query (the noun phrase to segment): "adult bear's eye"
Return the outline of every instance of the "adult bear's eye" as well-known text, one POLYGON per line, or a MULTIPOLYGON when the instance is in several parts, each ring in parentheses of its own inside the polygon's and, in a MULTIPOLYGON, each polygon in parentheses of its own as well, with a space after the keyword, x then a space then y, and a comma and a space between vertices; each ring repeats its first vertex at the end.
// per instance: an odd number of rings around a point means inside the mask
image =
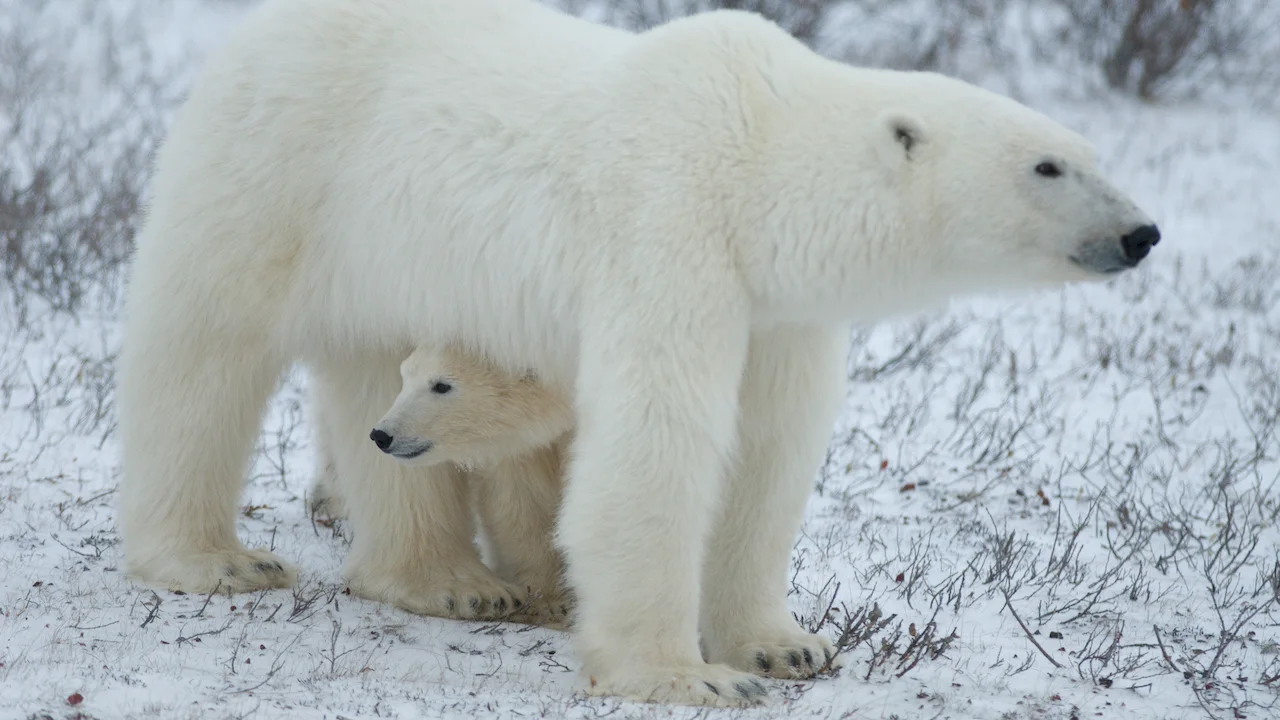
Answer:
POLYGON ((451 384, 444 382, 435 382, 431 388, 432 392, 438 394, 447 394, 452 391, 453 387, 451 384))
POLYGON ((1060 169, 1055 163, 1049 162, 1042 162, 1035 167, 1036 173, 1044 177, 1050 178, 1054 178, 1058 177, 1062 174, 1060 169))

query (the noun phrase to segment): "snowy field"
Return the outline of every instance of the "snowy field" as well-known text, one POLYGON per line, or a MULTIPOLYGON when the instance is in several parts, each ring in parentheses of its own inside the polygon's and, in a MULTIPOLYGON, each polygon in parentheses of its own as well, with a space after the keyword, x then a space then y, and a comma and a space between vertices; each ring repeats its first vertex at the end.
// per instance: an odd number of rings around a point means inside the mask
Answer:
MULTIPOLYGON (((1140 270, 1103 284, 1032 295, 979 298, 858 332, 851 340, 849 395, 794 553, 790 607, 800 621, 837 641, 847 661, 839 675, 808 682, 770 681, 774 703, 751 711, 707 711, 590 699, 574 691, 578 662, 564 634, 541 627, 421 618, 347 595, 339 575, 349 531, 306 510, 314 449, 303 373, 288 376, 267 419, 237 525, 246 544, 271 547, 304 568, 297 588, 229 597, 153 592, 123 578, 113 511, 118 471, 111 378, 119 331, 112 302, 86 303, 73 313, 54 311, 35 298, 0 305, 0 720, 35 718, 673 717, 678 718, 1280 718, 1280 115, 1242 103, 1150 105, 1102 95, 1087 101, 1038 96, 1031 103, 1096 141, 1109 173, 1157 219, 1166 238, 1140 270)), ((154 61, 199 55, 226 32, 247 2, 165 1, 144 22, 154 61)), ((19 22, 22 0, 3 0, 0 23, 19 22)))

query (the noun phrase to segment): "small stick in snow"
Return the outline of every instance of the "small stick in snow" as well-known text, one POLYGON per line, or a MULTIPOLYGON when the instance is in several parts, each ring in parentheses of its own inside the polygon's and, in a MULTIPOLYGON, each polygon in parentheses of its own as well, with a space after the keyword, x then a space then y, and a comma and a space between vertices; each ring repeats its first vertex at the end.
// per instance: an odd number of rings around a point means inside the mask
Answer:
POLYGON ((212 597, 220 588, 222 583, 222 579, 219 579, 213 590, 207 595, 203 604, 197 613, 193 617, 197 618, 202 617, 212 597))
POLYGON ((1046 659, 1057 668, 1061 669, 1063 666, 1050 655, 1034 637, 1027 626, 1016 612, 1012 605, 1007 591, 1001 588, 1001 592, 1006 602, 1006 606, 1009 610, 1028 638, 1046 659))
POLYGON ((1157 625, 1153 625, 1153 629, 1157 642, 1158 646, 1167 665, 1176 673, 1182 673, 1182 670, 1179 669, 1172 659, 1163 642, 1157 625))
POLYGON ((155 620, 162 603, 161 598, 152 590, 153 603, 150 607, 148 616, 139 627, 144 628, 149 624, 155 620))

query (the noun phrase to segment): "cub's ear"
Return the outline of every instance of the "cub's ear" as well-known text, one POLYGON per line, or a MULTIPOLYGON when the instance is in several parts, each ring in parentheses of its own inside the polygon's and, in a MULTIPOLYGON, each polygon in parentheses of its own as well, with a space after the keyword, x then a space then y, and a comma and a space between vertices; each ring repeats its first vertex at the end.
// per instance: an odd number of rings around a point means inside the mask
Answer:
POLYGON ((879 135, 876 144, 885 163, 891 167, 896 168, 918 157, 921 147, 928 143, 928 136, 923 124, 917 117, 897 110, 890 110, 881 113, 877 120, 877 131, 879 135))

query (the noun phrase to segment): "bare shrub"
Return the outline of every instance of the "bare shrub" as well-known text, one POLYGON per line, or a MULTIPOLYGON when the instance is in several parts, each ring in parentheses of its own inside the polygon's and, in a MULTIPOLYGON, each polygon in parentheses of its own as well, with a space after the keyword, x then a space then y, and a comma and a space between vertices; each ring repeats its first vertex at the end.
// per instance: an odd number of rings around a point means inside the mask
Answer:
POLYGON ((138 13, 119 15, 103 4, 84 3, 71 27, 48 20, 49 13, 70 8, 22 0, 3 2, 9 22, 0 24, 0 240, 0 277, 21 311, 37 296, 56 310, 75 311, 92 298, 95 302, 112 299, 136 229, 150 159, 161 137, 162 113, 173 101, 165 92, 169 84, 156 74, 138 13))
POLYGON ((833 57, 863 65, 904 70, 933 70, 964 77, 974 77, 999 64, 1005 53, 1003 36, 1005 21, 1013 0, 857 0, 841 4, 839 10, 831 12, 818 48, 833 57))
POLYGON ((638 30, 659 25, 675 18, 716 9, 744 10, 757 13, 771 20, 800 40, 811 42, 831 11, 844 2, 828 0, 610 0, 606 5, 605 16, 608 22, 638 30))
POLYGON ((1253 89, 1272 86, 1278 81, 1280 6, 1269 0, 600 0, 559 0, 561 8, 615 25, 642 30, 681 16, 721 8, 753 11, 765 16, 824 55, 866 66, 936 71, 976 81, 1043 84, 1043 76, 1019 77, 1021 71, 1051 68, 1060 76, 1068 66, 1082 62, 1108 87, 1149 100, 1175 97, 1204 89, 1208 85, 1253 89))
MULTIPOLYGON (((755 12, 775 22, 793 36, 829 56, 873 66, 907 69, 958 70, 962 55, 979 48, 987 57, 999 46, 997 35, 1012 0, 605 0, 601 20, 640 31, 678 17, 716 9, 731 9, 755 12)), ((591 8, 581 0, 563 0, 560 5, 571 12, 584 13, 591 8)))
POLYGON ((1099 68, 1108 86, 1150 100, 1165 94, 1178 94, 1208 80, 1243 80, 1248 75, 1272 69, 1279 56, 1269 39, 1280 21, 1274 5, 1263 0, 1051 0, 1066 13, 1067 21, 1060 30, 1059 41, 1099 68))

